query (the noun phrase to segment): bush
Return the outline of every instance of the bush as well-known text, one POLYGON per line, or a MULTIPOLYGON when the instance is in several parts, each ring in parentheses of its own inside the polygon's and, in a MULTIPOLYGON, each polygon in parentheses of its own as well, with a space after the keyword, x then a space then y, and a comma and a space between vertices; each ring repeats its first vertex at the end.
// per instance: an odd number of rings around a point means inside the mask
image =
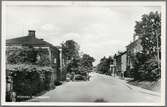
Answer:
POLYGON ((160 76, 161 72, 161 70, 162 69, 158 68, 158 63, 156 59, 155 58, 151 58, 146 61, 142 63, 140 62, 142 61, 139 61, 140 63, 135 64, 134 69, 131 69, 131 71, 133 74, 134 80, 138 80, 142 81, 144 80, 151 81, 155 81, 159 79, 161 75, 160 76))
POLYGON ((132 77, 132 75, 130 71, 128 70, 124 72, 124 77, 130 77, 128 78, 132 77))
POLYGON ((147 73, 146 78, 147 79, 151 81, 158 80, 160 78, 161 74, 161 70, 162 69, 158 68, 158 61, 157 63, 156 59, 153 58, 149 60, 145 63, 146 67, 145 67, 147 72, 145 73, 147 73))
POLYGON ((12 77, 13 87, 13 91, 16 92, 17 97, 16 98, 17 101, 24 98, 24 97, 28 96, 28 98, 30 98, 35 95, 36 95, 41 92, 45 90, 48 90, 54 88, 54 81, 52 76, 53 70, 51 67, 46 67, 48 66, 42 67, 35 65, 31 65, 21 64, 11 65, 7 64, 7 66, 6 70, 8 75, 7 76, 7 77, 10 76, 12 77))

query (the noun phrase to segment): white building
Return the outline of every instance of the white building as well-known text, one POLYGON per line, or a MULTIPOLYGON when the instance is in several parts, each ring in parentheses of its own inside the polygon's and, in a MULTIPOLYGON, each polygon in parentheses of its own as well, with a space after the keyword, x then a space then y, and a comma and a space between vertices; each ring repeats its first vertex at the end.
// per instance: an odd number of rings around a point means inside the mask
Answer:
POLYGON ((124 72, 126 71, 127 63, 127 53, 125 51, 121 56, 121 71, 123 78, 124 76, 124 72))

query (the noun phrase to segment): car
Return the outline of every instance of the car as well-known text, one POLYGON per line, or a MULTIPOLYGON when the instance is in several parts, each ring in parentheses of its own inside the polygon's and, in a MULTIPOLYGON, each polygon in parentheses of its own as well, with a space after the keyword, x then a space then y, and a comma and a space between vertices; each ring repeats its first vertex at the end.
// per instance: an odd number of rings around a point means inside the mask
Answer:
POLYGON ((86 81, 87 80, 86 76, 84 76, 80 74, 76 74, 74 78, 76 79, 74 80, 82 80, 86 81))

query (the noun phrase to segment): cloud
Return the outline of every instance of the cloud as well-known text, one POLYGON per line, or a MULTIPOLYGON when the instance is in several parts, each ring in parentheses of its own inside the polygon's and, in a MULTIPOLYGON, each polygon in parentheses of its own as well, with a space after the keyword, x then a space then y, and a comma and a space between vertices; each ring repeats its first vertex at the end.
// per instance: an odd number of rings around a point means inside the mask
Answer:
POLYGON ((52 24, 46 24, 42 26, 41 29, 45 31, 54 31, 58 29, 59 28, 57 28, 52 24))
POLYGON ((140 6, 136 7, 130 6, 103 6, 99 7, 97 6, 93 7, 89 6, 88 7, 84 6, 67 6, 69 7, 63 6, 51 6, 53 7, 45 6, 16 6, 11 7, 9 5, 7 8, 6 20, 7 26, 6 25, 7 33, 7 37, 9 38, 21 36, 27 34, 28 29, 33 29, 37 31, 37 37, 43 38, 45 40, 55 45, 59 45, 63 41, 67 40, 72 39, 79 43, 81 48, 83 52, 91 55, 97 59, 95 63, 98 63, 100 59, 104 56, 112 55, 119 50, 124 50, 126 46, 132 39, 133 34, 134 30, 135 21, 141 18, 141 15, 148 12, 156 10, 160 11, 160 7, 149 7, 140 6))

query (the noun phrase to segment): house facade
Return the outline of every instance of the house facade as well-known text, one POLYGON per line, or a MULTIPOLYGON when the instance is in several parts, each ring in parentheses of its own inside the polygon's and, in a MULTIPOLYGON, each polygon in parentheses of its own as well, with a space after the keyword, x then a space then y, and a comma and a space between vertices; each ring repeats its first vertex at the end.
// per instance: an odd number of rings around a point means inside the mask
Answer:
POLYGON ((127 66, 127 53, 125 52, 121 54, 121 73, 123 78, 124 78, 124 74, 126 70, 127 66))
POLYGON ((124 77, 124 72, 126 71, 127 61, 127 52, 126 51, 121 53, 120 52, 117 56, 116 54, 114 59, 115 65, 115 72, 118 76, 123 77, 124 77))
MULTIPOLYGON (((11 48, 15 47, 19 48, 24 47, 32 47, 33 49, 37 49, 37 50, 39 49, 43 51, 45 51, 48 53, 49 63, 50 61, 50 66, 54 69, 53 78, 54 81, 59 81, 61 80, 60 76, 61 78, 60 65, 60 52, 58 47, 54 46, 51 44, 47 42, 42 39, 37 38, 35 34, 35 31, 33 30, 29 30, 28 33, 28 35, 26 36, 10 39, 6 40, 6 47, 11 48)), ((36 58, 37 60, 42 58, 42 57, 39 52, 39 54, 37 54, 36 58)))
POLYGON ((121 75, 121 55, 119 54, 120 55, 115 55, 114 60, 115 58, 114 62, 115 60, 115 74, 119 76, 121 75))
POLYGON ((126 47, 127 49, 127 67, 128 69, 132 69, 133 67, 133 57, 136 53, 141 52, 142 52, 143 48, 141 44, 142 40, 139 38, 136 40, 135 40, 126 47))

